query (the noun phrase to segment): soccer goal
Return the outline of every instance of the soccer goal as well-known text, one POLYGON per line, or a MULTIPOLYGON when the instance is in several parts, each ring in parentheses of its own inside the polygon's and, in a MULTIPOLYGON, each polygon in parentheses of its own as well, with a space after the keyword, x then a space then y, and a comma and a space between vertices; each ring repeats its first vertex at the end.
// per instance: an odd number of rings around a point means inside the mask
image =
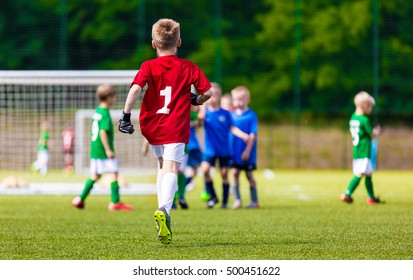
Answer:
MULTIPOLYGON (((99 102, 96 98, 96 89, 98 85, 105 83, 115 86, 118 91, 116 102, 111 111, 111 115, 115 126, 121 115, 130 84, 137 71, 0 71, 0 168, 8 170, 28 170, 31 163, 36 159, 37 147, 41 124, 46 122, 49 130, 49 169, 62 169, 64 165, 64 157, 62 145, 62 134, 69 126, 75 130, 75 172, 89 172, 89 145, 91 117, 99 102)), ((121 172, 153 172, 156 166, 156 161, 150 152, 145 159, 141 154, 141 147, 144 140, 139 131, 138 116, 138 111, 131 112, 136 131, 131 135, 122 134, 115 129, 115 148, 121 172)), ((140 100, 134 107, 139 108, 140 100)))

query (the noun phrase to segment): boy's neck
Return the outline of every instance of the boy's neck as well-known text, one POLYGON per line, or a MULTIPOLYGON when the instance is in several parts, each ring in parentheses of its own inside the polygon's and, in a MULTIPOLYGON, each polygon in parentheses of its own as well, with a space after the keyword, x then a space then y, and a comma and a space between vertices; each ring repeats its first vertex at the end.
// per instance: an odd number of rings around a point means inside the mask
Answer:
POLYGON ((365 114, 363 109, 358 107, 356 107, 355 114, 358 115, 364 115, 365 114))
POLYGON ((105 108, 109 108, 109 107, 108 103, 104 102, 101 102, 100 105, 100 107, 105 108))
POLYGON ((241 114, 245 112, 250 108, 247 106, 248 107, 238 108, 235 109, 237 114, 241 114))
POLYGON ((177 49, 175 48, 166 50, 157 49, 157 56, 160 57, 165 56, 176 55, 176 53, 177 49))
POLYGON ((209 104, 209 106, 208 106, 210 110, 215 111, 219 110, 221 107, 219 104, 209 104))

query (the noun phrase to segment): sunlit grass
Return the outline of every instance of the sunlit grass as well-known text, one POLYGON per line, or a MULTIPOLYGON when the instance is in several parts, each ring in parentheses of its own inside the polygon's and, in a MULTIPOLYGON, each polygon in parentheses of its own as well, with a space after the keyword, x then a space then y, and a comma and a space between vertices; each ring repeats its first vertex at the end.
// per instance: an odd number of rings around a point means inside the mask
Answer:
MULTIPOLYGON (((200 199, 202 188, 201 178, 196 178, 196 189, 187 193, 190 210, 176 210, 172 212, 173 240, 171 245, 165 246, 156 241, 153 214, 156 209, 156 196, 123 196, 124 201, 136 207, 133 212, 112 213, 107 210, 108 196, 91 195, 83 212, 70 206, 71 196, 0 196, 0 259, 72 259, 76 260, 91 259, 177 259, 209 260, 234 259, 283 259, 287 260, 332 259, 413 259, 411 208, 413 197, 410 184, 413 178, 410 172, 378 172, 373 177, 376 192, 385 200, 387 204, 370 206, 366 204, 367 195, 363 183, 355 192, 353 205, 345 205, 339 199, 352 175, 350 171, 281 171, 269 172, 257 171, 257 176, 261 209, 222 210, 218 207, 208 210, 200 199)), ((249 197, 248 188, 244 178, 241 185, 245 205, 249 197)), ((216 178, 216 189, 220 194, 219 178, 216 178)), ((72 177, 82 181, 86 177, 72 177)), ((130 181, 144 178, 130 177, 130 181)))

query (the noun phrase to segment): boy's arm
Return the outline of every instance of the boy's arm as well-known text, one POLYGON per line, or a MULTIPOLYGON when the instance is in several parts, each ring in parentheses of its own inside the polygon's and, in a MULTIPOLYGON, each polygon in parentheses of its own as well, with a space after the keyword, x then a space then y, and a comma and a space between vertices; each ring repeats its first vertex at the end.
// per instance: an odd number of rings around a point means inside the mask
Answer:
POLYGON ((246 147, 241 156, 241 158, 243 161, 247 161, 248 160, 250 156, 251 150, 254 144, 256 139, 256 135, 252 133, 248 135, 249 136, 246 147))
POLYGON ((108 158, 113 158, 115 157, 115 153, 112 150, 109 144, 107 132, 104 130, 100 130, 100 132, 99 132, 102 143, 105 149, 106 154, 108 158))
POLYGON ((203 94, 196 96, 196 95, 191 93, 191 104, 194 105, 201 105, 205 102, 211 98, 212 94, 212 92, 210 88, 208 91, 207 91, 203 94))
POLYGON ((206 113, 206 105, 202 106, 200 106, 199 109, 198 116, 198 120, 200 125, 203 125, 205 119, 206 113))
POLYGON ((381 127, 380 125, 376 125, 373 130, 371 135, 371 139, 378 138, 378 137, 381 133, 381 127))
POLYGON ((149 144, 148 140, 145 138, 144 138, 141 149, 142 156, 146 157, 148 152, 149 144))
POLYGON ((249 139, 249 135, 245 133, 237 127, 235 126, 231 126, 230 129, 231 133, 245 141, 246 143, 249 139))
POLYGON ((138 85, 137 84, 133 84, 129 91, 125 104, 123 112, 123 117, 119 121, 118 126, 118 130, 123 133, 133 134, 134 130, 133 126, 131 123, 131 111, 134 105, 138 99, 142 90, 142 88, 138 85))

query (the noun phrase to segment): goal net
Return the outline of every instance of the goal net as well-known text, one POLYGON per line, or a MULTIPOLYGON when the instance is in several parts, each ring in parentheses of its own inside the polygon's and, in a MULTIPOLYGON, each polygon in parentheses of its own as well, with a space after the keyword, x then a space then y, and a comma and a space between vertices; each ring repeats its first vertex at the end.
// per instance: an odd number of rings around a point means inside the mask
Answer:
MULTIPOLYGON (((40 135, 40 127, 42 123, 47 123, 49 134, 49 169, 64 169, 64 157, 62 141, 63 132, 68 128, 73 128, 75 135, 75 150, 74 159, 76 172, 89 172, 89 162, 91 118, 99 103, 96 97, 96 89, 98 85, 105 83, 115 86, 118 92, 115 105, 111 109, 111 114, 115 128, 115 148, 121 172, 152 172, 156 166, 156 161, 150 152, 145 158, 141 154, 141 148, 144 140, 139 131, 138 116, 138 110, 133 110, 132 116, 136 131, 131 135, 123 134, 117 131, 116 126, 121 114, 128 91, 136 71, 0 71, 0 168, 4 170, 29 170, 31 163, 36 159, 38 139, 40 135)), ((141 100, 138 101, 134 108, 139 108, 141 100)))

